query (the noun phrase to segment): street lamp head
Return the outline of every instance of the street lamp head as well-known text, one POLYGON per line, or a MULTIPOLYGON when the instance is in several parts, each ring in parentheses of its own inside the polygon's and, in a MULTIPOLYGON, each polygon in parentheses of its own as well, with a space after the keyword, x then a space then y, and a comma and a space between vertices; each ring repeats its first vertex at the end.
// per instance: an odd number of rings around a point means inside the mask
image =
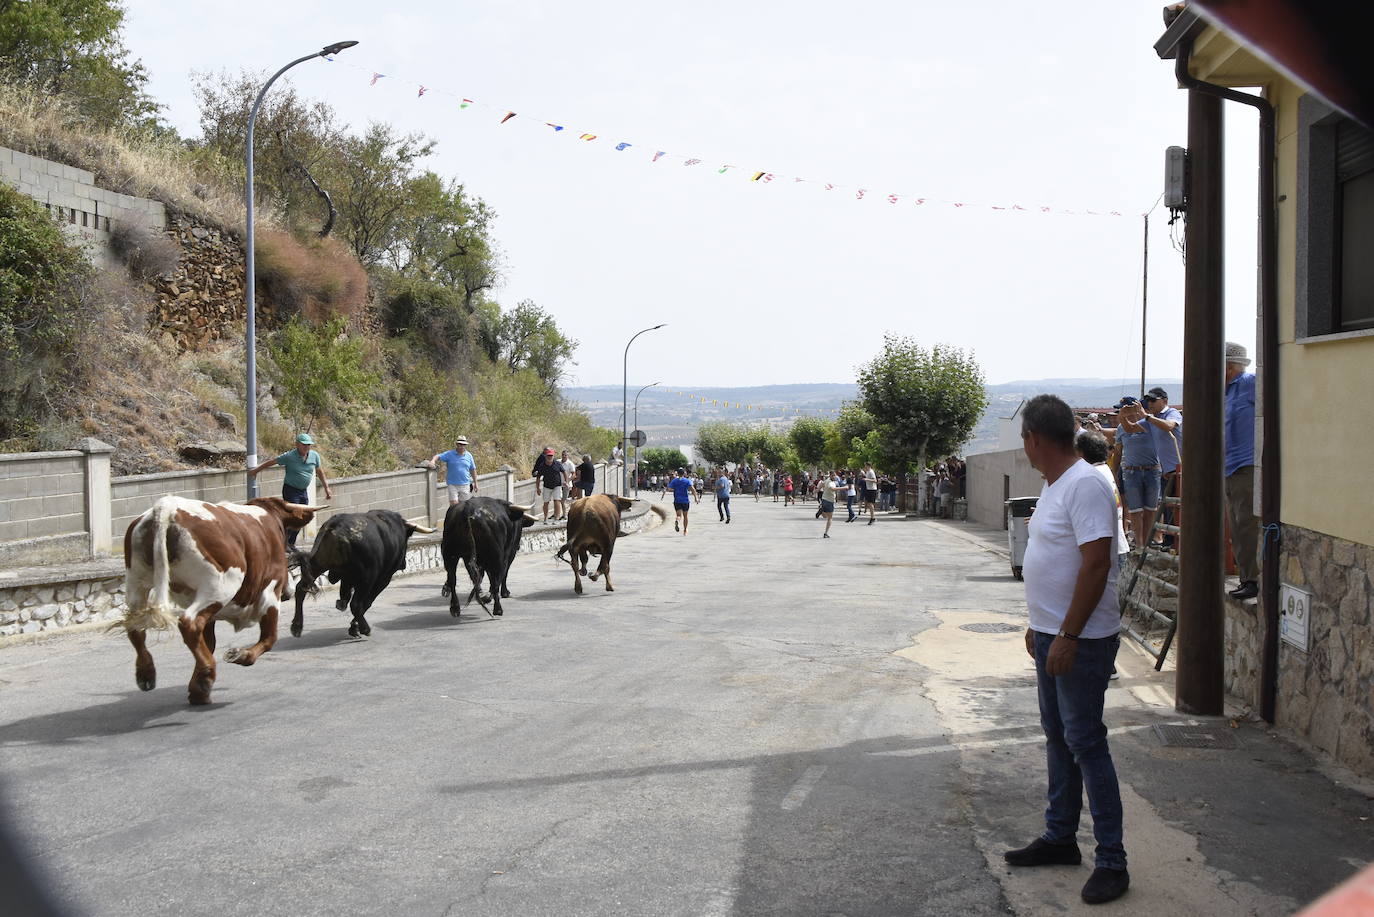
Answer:
POLYGON ((654 326, 650 329, 648 330, 656 330, 660 328, 665 327, 667 323, 661 323, 661 324, 654 326))
POLYGON ((349 40, 335 43, 324 47, 320 53, 321 56, 334 54, 357 45, 358 41, 349 40))

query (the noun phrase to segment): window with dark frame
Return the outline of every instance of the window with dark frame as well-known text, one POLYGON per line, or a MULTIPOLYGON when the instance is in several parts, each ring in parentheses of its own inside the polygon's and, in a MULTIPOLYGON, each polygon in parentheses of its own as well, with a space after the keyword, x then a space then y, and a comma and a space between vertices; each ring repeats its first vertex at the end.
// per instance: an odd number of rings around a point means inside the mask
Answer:
POLYGON ((1296 337, 1301 341, 1336 335, 1374 331, 1374 133, 1308 93, 1298 103, 1298 182, 1296 190, 1297 259, 1296 264, 1296 337))
POLYGON ((1353 121, 1343 120, 1337 126, 1335 133, 1335 238, 1333 291, 1336 307, 1336 324, 1342 331, 1374 329, 1374 133, 1353 121))

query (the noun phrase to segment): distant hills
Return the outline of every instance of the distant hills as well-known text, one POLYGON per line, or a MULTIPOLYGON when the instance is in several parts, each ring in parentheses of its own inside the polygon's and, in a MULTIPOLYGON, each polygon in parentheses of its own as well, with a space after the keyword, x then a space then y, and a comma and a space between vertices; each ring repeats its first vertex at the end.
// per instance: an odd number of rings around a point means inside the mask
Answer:
MULTIPOLYGON (((680 446, 693 443, 698 425, 711 421, 766 424, 785 430, 799 413, 830 417, 845 401, 857 398, 857 386, 851 383, 795 383, 752 387, 705 387, 661 385, 645 389, 638 397, 638 427, 646 431, 649 446, 680 446), (686 392, 709 400, 705 403, 679 393, 686 392)), ((1011 416, 1023 399, 1047 392, 1058 395, 1076 408, 1108 409, 1124 394, 1138 395, 1138 383, 1122 385, 1119 381, 1087 378, 1057 378, 1036 380, 1022 380, 986 386, 990 405, 963 451, 969 454, 998 448, 998 418, 1011 416)), ((582 386, 562 389, 565 398, 582 406, 599 426, 620 427, 622 392, 621 386, 582 386)), ((1181 379, 1148 380, 1150 385, 1161 385, 1169 392, 1171 404, 1182 404, 1181 379)), ((637 386, 629 389, 631 428, 635 425, 634 402, 637 386)))

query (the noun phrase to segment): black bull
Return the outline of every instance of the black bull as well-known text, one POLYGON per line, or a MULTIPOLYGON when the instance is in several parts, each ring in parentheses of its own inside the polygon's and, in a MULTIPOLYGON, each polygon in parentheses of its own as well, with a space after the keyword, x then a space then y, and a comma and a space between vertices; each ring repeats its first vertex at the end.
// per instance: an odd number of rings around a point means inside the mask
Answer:
POLYGON ((446 576, 441 594, 450 598, 450 612, 455 618, 461 614, 456 578, 457 563, 462 560, 473 585, 468 599, 484 604, 480 589, 481 578, 486 575, 493 603, 492 615, 503 615, 501 599, 510 597, 506 582, 509 568, 519 550, 522 531, 536 521, 528 512, 529 508, 491 497, 475 496, 464 502, 450 506, 445 518, 441 547, 446 576))
POLYGON ((295 588, 295 613, 291 626, 293 636, 300 637, 303 630, 303 605, 306 594, 317 594, 316 580, 323 574, 331 584, 342 582, 336 609, 352 611, 349 636, 369 635, 371 630, 365 619, 365 614, 396 573, 405 568, 408 540, 416 531, 427 535, 434 530, 408 522, 399 514, 391 510, 376 509, 363 513, 346 513, 333 516, 321 527, 309 554, 297 553, 292 561, 300 566, 300 578, 295 588))

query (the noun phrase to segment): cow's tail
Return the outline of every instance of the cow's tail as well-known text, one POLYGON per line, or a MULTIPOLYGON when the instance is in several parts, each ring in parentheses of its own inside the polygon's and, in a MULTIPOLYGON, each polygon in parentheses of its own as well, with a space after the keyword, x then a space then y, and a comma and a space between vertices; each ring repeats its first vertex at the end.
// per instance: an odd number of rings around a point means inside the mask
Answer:
POLYGON ((149 520, 153 528, 152 539, 152 583, 145 601, 138 607, 130 605, 122 622, 126 631, 165 630, 175 628, 180 617, 179 611, 170 601, 170 565, 167 546, 170 522, 170 507, 160 499, 152 508, 149 520))
POLYGON ((318 576, 312 567, 311 560, 312 555, 301 551, 292 546, 288 546, 287 550, 288 558, 288 569, 296 572, 297 578, 296 583, 306 582, 306 595, 317 596, 320 590, 317 580, 318 576))

